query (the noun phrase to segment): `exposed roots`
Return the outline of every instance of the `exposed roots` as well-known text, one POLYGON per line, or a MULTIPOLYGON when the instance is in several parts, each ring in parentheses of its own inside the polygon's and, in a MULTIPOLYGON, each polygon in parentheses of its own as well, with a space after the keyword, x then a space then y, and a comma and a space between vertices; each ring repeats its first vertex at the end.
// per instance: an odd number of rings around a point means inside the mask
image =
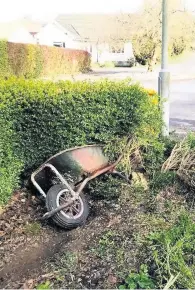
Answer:
POLYGON ((169 157, 164 163, 162 166, 161 170, 162 172, 166 172, 170 170, 172 170, 177 171, 179 168, 182 160, 184 156, 189 153, 189 148, 185 137, 185 139, 181 140, 183 141, 175 145, 172 151, 170 156, 169 157))

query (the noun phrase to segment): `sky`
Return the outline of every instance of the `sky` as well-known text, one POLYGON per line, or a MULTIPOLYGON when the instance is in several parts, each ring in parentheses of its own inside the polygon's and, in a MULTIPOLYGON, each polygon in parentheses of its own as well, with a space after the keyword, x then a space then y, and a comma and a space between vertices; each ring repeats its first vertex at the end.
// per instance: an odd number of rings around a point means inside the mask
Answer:
POLYGON ((137 11, 143 2, 143 0, 81 0, 0 0, 0 21, 4 21, 13 19, 28 14, 32 14, 40 18, 49 18, 56 14, 61 13, 112 13, 120 11, 127 12, 133 12, 137 11))
MULTIPOLYGON (((0 0, 0 21, 8 21, 16 19, 26 15, 32 15, 36 18, 46 20, 52 19, 60 13, 105 13, 128 12, 136 12, 141 6, 144 0, 0 0)), ((195 0, 182 0, 186 2, 186 7, 192 10, 195 10, 195 0)))

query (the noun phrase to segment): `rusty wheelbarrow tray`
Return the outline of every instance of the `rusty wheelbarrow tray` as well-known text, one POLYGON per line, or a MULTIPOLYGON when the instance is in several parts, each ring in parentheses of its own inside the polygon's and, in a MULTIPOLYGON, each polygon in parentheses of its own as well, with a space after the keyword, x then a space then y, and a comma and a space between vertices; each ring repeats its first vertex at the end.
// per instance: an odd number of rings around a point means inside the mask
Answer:
POLYGON ((82 192, 87 183, 98 176, 107 173, 113 173, 118 175, 128 181, 128 179, 120 173, 115 170, 116 165, 119 163, 123 156, 122 153, 114 163, 109 163, 109 159, 104 155, 102 146, 98 145, 85 145, 87 146, 77 147, 62 151, 50 158, 34 172, 32 173, 31 178, 32 183, 39 192, 46 200, 46 204, 48 212, 43 216, 43 220, 52 217, 55 223, 64 228, 72 228, 82 224, 86 221, 88 214, 88 205, 82 192))

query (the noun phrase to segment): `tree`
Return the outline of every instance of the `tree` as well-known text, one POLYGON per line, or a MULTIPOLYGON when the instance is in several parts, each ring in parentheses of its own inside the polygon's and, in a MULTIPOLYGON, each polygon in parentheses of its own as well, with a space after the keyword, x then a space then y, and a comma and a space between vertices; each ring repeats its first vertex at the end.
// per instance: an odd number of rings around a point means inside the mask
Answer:
MULTIPOLYGON (((137 61, 143 64, 148 64, 148 70, 152 72, 154 64, 158 60, 160 60, 161 34, 161 0, 145 0, 142 10, 133 17, 129 14, 129 21, 123 21, 123 26, 127 25, 132 28, 133 32, 132 43, 133 41, 134 53, 137 61)), ((169 22, 170 44, 170 54, 180 54, 191 44, 194 33, 194 20, 193 16, 189 12, 184 9, 182 1, 178 0, 170 0, 169 3, 169 22)))
POLYGON ((180 54, 185 50, 190 48, 192 44, 194 37, 194 21, 194 16, 190 13, 184 10, 179 10, 174 13, 174 11, 172 11, 171 20, 171 25, 170 30, 171 34, 170 43, 170 52, 171 56, 180 54))

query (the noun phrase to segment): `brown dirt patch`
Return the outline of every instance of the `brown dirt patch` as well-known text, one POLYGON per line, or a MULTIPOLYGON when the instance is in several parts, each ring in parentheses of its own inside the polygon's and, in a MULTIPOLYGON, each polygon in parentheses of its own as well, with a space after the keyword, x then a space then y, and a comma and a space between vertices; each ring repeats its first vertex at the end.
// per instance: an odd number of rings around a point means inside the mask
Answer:
MULTIPOLYGON (((44 211, 43 205, 34 197, 28 197, 28 192, 21 192, 16 194, 1 216, 0 224, 1 228, 0 253, 0 288, 26 288, 31 289, 36 288, 38 284, 47 282, 50 288, 85 289, 112 289, 118 287, 131 270, 135 270, 139 268, 143 254, 140 254, 140 234, 142 239, 152 229, 167 226, 168 222, 162 215, 147 213, 149 200, 149 194, 143 191, 133 192, 126 184, 123 193, 123 198, 108 201, 104 200, 95 201, 89 200, 90 204, 90 215, 86 225, 71 231, 65 231, 58 228, 50 222, 41 224, 38 220, 44 211)), ((169 189, 156 198, 166 200, 171 199, 170 195, 171 189, 169 189)))
MULTIPOLYGON (((131 240, 133 228, 131 224, 132 219, 136 213, 135 209, 129 204, 125 210, 122 210, 122 206, 116 200, 110 201, 89 201, 91 210, 89 218, 86 225, 71 231, 65 231, 58 228, 50 222, 41 224, 38 220, 44 211, 44 205, 36 198, 24 191, 15 193, 12 199, 1 215, 0 227, 1 231, 0 242, 0 288, 32 288, 49 278, 50 282, 54 288, 64 287, 75 288, 87 288, 102 287, 118 283, 114 267, 112 270, 112 257, 114 258, 114 252, 109 253, 109 242, 105 246, 105 259, 103 258, 100 247, 100 239, 109 232, 113 233, 113 239, 116 239, 115 245, 120 245, 123 239, 124 232, 128 232, 131 240), (118 234, 117 231, 121 231, 121 238, 118 234)), ((128 249, 133 248, 132 241, 128 245, 128 249)), ((118 251, 118 246, 116 246, 114 251, 118 251)), ((132 257, 132 264, 134 264, 132 257)))

